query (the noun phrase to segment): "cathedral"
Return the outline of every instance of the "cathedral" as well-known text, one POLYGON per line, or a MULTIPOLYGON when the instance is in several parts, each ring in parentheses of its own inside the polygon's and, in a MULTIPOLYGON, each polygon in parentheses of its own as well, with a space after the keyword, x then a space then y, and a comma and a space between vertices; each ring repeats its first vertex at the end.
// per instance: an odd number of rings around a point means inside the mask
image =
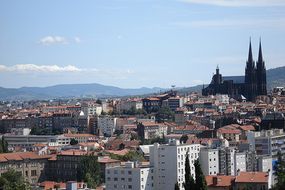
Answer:
POLYGON ((245 70, 245 76, 222 76, 219 71, 218 66, 216 69, 216 73, 213 75, 211 83, 205 88, 203 86, 202 95, 206 96, 208 95, 223 94, 227 94, 231 97, 243 96, 249 101, 254 101, 257 96, 263 95, 267 95, 267 91, 266 72, 265 63, 263 59, 262 53, 261 40, 259 46, 259 53, 257 63, 253 59, 251 43, 250 40, 249 46, 248 61, 247 59, 245 70))

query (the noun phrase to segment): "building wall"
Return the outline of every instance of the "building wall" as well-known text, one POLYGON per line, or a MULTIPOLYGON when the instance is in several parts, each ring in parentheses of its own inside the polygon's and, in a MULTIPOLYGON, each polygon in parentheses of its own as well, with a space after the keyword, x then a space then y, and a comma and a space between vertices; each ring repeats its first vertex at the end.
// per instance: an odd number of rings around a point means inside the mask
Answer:
POLYGON ((154 181, 153 174, 153 169, 149 167, 145 167, 135 166, 135 164, 131 162, 126 162, 126 166, 122 166, 107 168, 106 171, 106 189, 111 190, 123 189, 142 190, 153 190, 154 188, 153 179, 154 181))
POLYGON ((189 158, 191 170, 192 175, 195 177, 194 170, 194 161, 199 158, 200 146, 199 144, 185 145, 180 145, 178 141, 173 140, 167 145, 160 145, 156 143, 153 147, 150 147, 150 164, 154 169, 154 175, 155 189, 162 189, 169 190, 173 189, 176 182, 178 182, 180 186, 180 189, 184 190, 183 183, 185 180, 184 176, 185 174, 185 166, 186 154, 189 153, 189 158))
POLYGON ((201 164, 201 168, 203 172, 204 175, 217 175, 219 172, 219 157, 218 150, 216 149, 201 148, 200 153, 199 159, 201 164))

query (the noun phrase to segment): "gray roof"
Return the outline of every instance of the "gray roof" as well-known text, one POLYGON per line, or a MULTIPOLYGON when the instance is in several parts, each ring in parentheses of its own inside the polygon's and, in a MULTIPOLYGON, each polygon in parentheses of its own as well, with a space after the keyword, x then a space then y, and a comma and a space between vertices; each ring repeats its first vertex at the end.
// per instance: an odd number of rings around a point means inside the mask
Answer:
POLYGON ((228 81, 232 80, 234 84, 235 83, 244 83, 245 81, 245 77, 243 76, 226 76, 222 77, 223 79, 223 81, 228 81))

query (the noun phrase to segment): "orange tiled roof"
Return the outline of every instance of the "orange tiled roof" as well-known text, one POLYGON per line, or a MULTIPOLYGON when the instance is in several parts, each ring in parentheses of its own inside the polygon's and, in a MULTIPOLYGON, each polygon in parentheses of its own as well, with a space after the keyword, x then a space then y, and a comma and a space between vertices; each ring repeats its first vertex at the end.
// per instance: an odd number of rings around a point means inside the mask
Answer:
POLYGON ((268 183, 268 173, 264 172, 240 172, 240 173, 236 178, 235 182, 238 183, 268 183))
POLYGON ((13 161, 18 161, 26 159, 41 159, 53 157, 50 155, 39 155, 33 152, 18 152, 16 153, 8 153, 0 154, 0 162, 5 162, 15 160, 13 161))
POLYGON ((227 187, 231 186, 233 181, 236 178, 233 176, 227 176, 223 175, 220 175, 216 176, 205 176, 206 180, 208 186, 217 187, 227 187))

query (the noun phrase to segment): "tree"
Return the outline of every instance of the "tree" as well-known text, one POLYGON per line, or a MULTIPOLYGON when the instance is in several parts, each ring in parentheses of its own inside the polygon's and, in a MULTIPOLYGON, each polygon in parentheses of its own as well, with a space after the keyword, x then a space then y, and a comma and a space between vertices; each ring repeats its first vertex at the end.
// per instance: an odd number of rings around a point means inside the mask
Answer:
POLYGON ((195 160, 194 164, 195 168, 195 173, 196 185, 196 189, 194 190, 198 189, 196 190, 207 190, 207 185, 204 174, 203 174, 199 160, 197 160, 199 159, 195 160))
POLYGON ((185 182, 183 184, 185 190, 196 190, 195 187, 195 182, 193 176, 191 175, 191 171, 189 157, 188 151, 186 154, 185 165, 185 182))
POLYGON ((70 141, 70 145, 77 145, 78 143, 79 142, 75 139, 73 137, 70 141))
POLYGON ((7 153, 8 151, 8 144, 6 140, 5 140, 3 136, 0 142, 0 153, 7 153))
POLYGON ((16 171, 12 169, 9 169, 9 170, 1 175, 0 180, 0 189, 9 190, 29 190, 31 189, 30 185, 26 182, 25 181, 21 173, 21 172, 16 171))
POLYGON ((110 158, 122 161, 145 161, 144 156, 143 158, 143 154, 138 153, 140 152, 134 151, 129 151, 127 154, 123 155, 112 154, 111 152, 110 157, 110 158))
POLYGON ((184 134, 183 134, 180 139, 180 143, 186 144, 184 143, 186 143, 188 139, 188 135, 184 134))
POLYGON ((277 154, 278 158, 275 167, 274 165, 275 174, 277 177, 277 182, 274 187, 273 190, 282 190, 284 188, 285 184, 285 162, 280 151, 277 154))
POLYGON ((156 118, 158 122, 171 121, 175 120, 174 119, 174 112, 167 106, 162 106, 158 111, 156 115, 156 118))
POLYGON ((175 189, 173 190, 180 190, 178 182, 176 182, 175 185, 175 189))
POLYGON ((87 155, 82 157, 77 168, 77 180, 86 182, 89 188, 96 188, 101 182, 101 176, 100 165, 99 165, 97 156, 93 155, 87 155))

